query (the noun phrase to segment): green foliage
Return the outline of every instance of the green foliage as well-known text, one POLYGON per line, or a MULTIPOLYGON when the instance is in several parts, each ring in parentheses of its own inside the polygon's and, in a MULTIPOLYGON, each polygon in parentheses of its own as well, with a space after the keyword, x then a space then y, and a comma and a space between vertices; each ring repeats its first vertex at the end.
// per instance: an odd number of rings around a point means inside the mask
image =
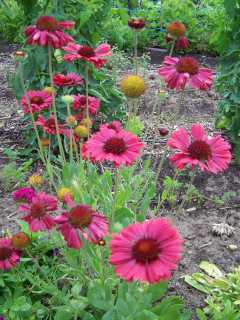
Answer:
POLYGON ((240 315, 239 307, 240 303, 240 268, 237 268, 232 272, 228 274, 225 274, 214 265, 204 261, 200 264, 200 268, 206 273, 195 273, 190 276, 185 276, 185 281, 190 285, 196 289, 208 295, 206 301, 207 306, 203 310, 197 309, 196 312, 199 320, 235 320, 239 319, 240 315))
POLYGON ((221 35, 220 39, 222 42, 222 55, 219 68, 219 72, 217 82, 217 88, 221 95, 222 99, 219 104, 218 112, 216 122, 217 128, 226 129, 235 147, 235 153, 238 159, 240 158, 240 86, 239 82, 240 66, 239 59, 240 51, 240 47, 239 43, 240 39, 239 30, 240 22, 239 18, 240 10, 240 1, 225 1, 225 5, 228 16, 228 22, 226 26, 226 32, 221 35))
POLYGON ((31 158, 23 163, 19 166, 14 162, 10 162, 10 163, 3 166, 0 170, 0 182, 1 182, 3 186, 5 191, 11 191, 11 189, 21 185, 24 182, 33 162, 31 158))

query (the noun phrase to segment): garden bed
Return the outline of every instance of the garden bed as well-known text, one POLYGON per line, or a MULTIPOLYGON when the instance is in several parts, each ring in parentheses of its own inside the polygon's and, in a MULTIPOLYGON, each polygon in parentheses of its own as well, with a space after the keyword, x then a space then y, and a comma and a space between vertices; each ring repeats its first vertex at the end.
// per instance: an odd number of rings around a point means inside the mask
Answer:
MULTIPOLYGON (((172 216, 172 211, 166 207, 159 211, 161 215, 171 217, 174 221, 185 241, 185 248, 183 257, 180 263, 179 268, 170 284, 169 293, 173 294, 177 293, 184 297, 188 307, 192 309, 203 305, 204 296, 184 283, 183 276, 198 271, 198 266, 201 261, 205 260, 215 263, 224 271, 228 271, 240 263, 240 240, 238 236, 240 230, 239 225, 240 220, 239 211, 240 205, 239 198, 240 182, 239 169, 234 163, 223 173, 214 176, 203 173, 199 174, 195 180, 194 185, 209 200, 205 200, 199 204, 197 198, 191 204, 187 204, 184 210, 177 216, 172 216), (212 233, 213 224, 224 222, 235 228, 233 235, 229 238, 227 235, 217 236, 212 233), (232 251, 228 245, 236 245, 238 250, 232 251), (217 200, 225 199, 223 203, 217 204, 217 200)), ((156 169, 159 161, 158 159, 167 140, 159 136, 158 129, 162 127, 167 128, 171 131, 181 126, 188 127, 197 122, 204 124, 210 134, 215 133, 213 116, 219 98, 213 89, 207 92, 189 91, 185 93, 178 117, 172 117, 172 111, 176 109, 179 99, 179 93, 173 94, 165 101, 158 104, 155 112, 150 119, 148 116, 155 102, 152 100, 153 92, 158 90, 159 80, 157 74, 157 67, 165 53, 161 56, 158 51, 152 54, 152 61, 147 78, 149 89, 143 98, 140 115, 147 129, 146 139, 147 147, 145 153, 153 152, 153 165, 156 169)), ((0 152, 0 166, 4 164, 9 160, 2 152, 4 148, 16 148, 21 146, 21 129, 20 118, 21 112, 7 84, 7 74, 14 69, 11 54, 15 47, 4 45, 0 45, 0 67, 2 75, 0 79, 0 102, 1 106, 0 115, 0 137, 2 142, 0 152)), ((11 198, 11 194, 6 192, 3 185, 0 185, 1 196, 0 207, 1 212, 0 221, 0 230, 9 229, 13 231, 16 227, 16 220, 18 216, 15 205, 11 198)), ((213 68, 216 66, 217 59, 212 57, 198 56, 199 60, 206 65, 213 68)), ((159 180, 159 188, 161 188, 162 179, 164 175, 172 175, 173 170, 166 161, 159 180)), ((180 178, 184 180, 185 176, 180 178)))

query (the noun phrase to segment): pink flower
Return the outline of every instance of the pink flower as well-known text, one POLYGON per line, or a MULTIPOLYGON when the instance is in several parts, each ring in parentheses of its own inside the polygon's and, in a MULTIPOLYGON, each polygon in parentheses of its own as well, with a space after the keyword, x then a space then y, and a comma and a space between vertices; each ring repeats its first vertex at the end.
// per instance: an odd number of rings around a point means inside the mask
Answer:
POLYGON ((59 229, 67 243, 68 247, 78 249, 80 249, 82 245, 81 235, 86 239, 93 243, 96 243, 108 234, 108 223, 107 218, 90 207, 91 206, 81 204, 79 205, 74 203, 72 199, 68 196, 65 196, 65 201, 70 209, 70 212, 65 212, 61 215, 55 218, 55 222, 59 224, 59 229))
POLYGON ((24 188, 20 188, 13 192, 12 197, 13 195, 13 200, 16 201, 22 202, 26 202, 30 203, 31 202, 33 198, 36 194, 35 190, 31 188, 26 187, 24 188))
MULTIPOLYGON (((86 96, 82 95, 78 94, 80 95, 75 95, 74 98, 73 107, 74 111, 79 111, 81 112, 79 116, 77 117, 81 120, 86 112, 87 106, 87 100, 86 96)), ((92 115, 95 115, 100 107, 100 100, 94 97, 90 96, 88 98, 89 109, 89 113, 92 115)))
POLYGON ((95 49, 91 47, 83 45, 81 45, 73 43, 69 43, 66 47, 62 48, 69 53, 64 56, 64 60, 68 62, 71 62, 77 60, 82 60, 88 62, 92 64, 98 69, 106 62, 106 58, 110 56, 111 56, 110 46, 108 44, 104 43, 99 46, 95 49))
POLYGON ((50 46, 54 48, 61 48, 69 43, 73 41, 73 38, 62 31, 62 29, 72 29, 75 24, 73 21, 66 21, 58 22, 54 17, 50 16, 42 16, 37 19, 36 25, 26 27, 25 34, 27 38, 27 43, 31 45, 38 45, 43 47, 50 46))
POLYGON ((54 85, 61 87, 74 86, 80 85, 83 84, 83 79, 78 75, 74 73, 68 73, 67 75, 61 74, 56 74, 53 78, 54 85))
POLYGON ((198 124, 194 124, 191 129, 191 136, 183 127, 173 132, 169 139, 167 143, 170 148, 175 149, 179 152, 172 156, 170 159, 176 167, 180 170, 184 169, 187 164, 192 168, 198 164, 202 171, 208 171, 216 174, 217 173, 222 171, 227 168, 231 160, 230 145, 219 135, 215 136, 211 138, 207 136, 203 127, 198 124))
POLYGON ((84 145, 83 153, 82 154, 85 159, 89 158, 94 161, 110 161, 114 163, 116 167, 123 165, 127 166, 131 164, 140 156, 140 152, 144 145, 139 139, 138 137, 129 132, 122 130, 118 132, 112 129, 105 128, 101 128, 101 130, 92 136, 84 145))
MULTIPOLYGON (((36 124, 37 125, 42 127, 43 131, 47 133, 52 135, 56 135, 57 133, 55 122, 54 115, 52 114, 49 119, 46 120, 42 115, 39 115, 37 121, 35 122, 36 124)), ((59 131, 60 134, 64 134, 65 132, 65 130, 62 125, 58 123, 59 131)))
POLYGON ((164 66, 160 67, 158 71, 159 75, 164 79, 168 87, 172 89, 183 90, 187 85, 191 85, 194 89, 206 90, 210 89, 213 82, 213 77, 212 70, 205 68, 200 67, 196 59, 189 57, 185 57, 179 58, 167 56, 164 60, 164 66))
POLYGON ((32 198, 32 202, 28 204, 23 204, 19 206, 19 210, 27 213, 27 215, 21 219, 27 222, 31 231, 34 232, 47 230, 51 230, 55 224, 54 218, 53 217, 49 215, 49 213, 55 211, 57 208, 57 198, 53 196, 47 194, 43 192, 39 192, 32 198))
POLYGON ((100 130, 104 128, 115 130, 117 132, 122 131, 120 130, 124 130, 123 129, 122 125, 120 121, 115 120, 110 123, 108 123, 101 125, 100 130))
POLYGON ((187 38, 183 36, 181 37, 179 37, 176 42, 176 49, 180 50, 183 49, 187 49, 189 46, 189 42, 187 38))
POLYGON ((120 277, 127 281, 133 281, 138 280, 142 282, 156 283, 162 280, 168 280, 171 276, 171 272, 176 269, 181 256, 182 246, 182 241, 178 233, 167 219, 159 218, 157 219, 149 220, 142 223, 137 223, 130 225, 125 228, 118 234, 114 235, 110 243, 110 263, 114 265, 116 274, 120 277))
POLYGON ((43 110, 49 109, 52 103, 52 96, 48 93, 45 91, 39 91, 41 90, 36 91, 32 90, 34 91, 29 91, 22 97, 21 102, 23 109, 25 113, 29 113, 31 112, 29 107, 29 103, 30 105, 33 113, 37 112, 41 112, 43 110))
POLYGON ((16 266, 19 263, 20 259, 20 253, 12 247, 11 238, 0 238, 0 270, 5 270, 3 271, 9 270, 16 266))

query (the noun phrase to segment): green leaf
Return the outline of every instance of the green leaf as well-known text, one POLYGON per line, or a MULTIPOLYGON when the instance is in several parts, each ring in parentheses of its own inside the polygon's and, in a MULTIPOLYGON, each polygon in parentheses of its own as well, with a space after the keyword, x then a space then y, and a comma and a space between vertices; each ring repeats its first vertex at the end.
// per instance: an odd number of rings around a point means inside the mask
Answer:
POLYGON ((194 280, 192 276, 187 275, 187 276, 184 277, 184 281, 189 284, 189 285, 202 292, 208 294, 210 290, 205 286, 200 284, 200 283, 195 280, 194 280))
POLYGON ((152 301, 153 302, 160 299, 164 294, 166 291, 168 286, 168 282, 164 281, 162 281, 155 285, 148 286, 147 293, 152 295, 152 301))
POLYGON ((68 307, 66 306, 62 306, 64 307, 58 307, 57 313, 56 314, 54 318, 54 320, 71 320, 73 315, 73 311, 68 307))
POLYGON ((199 320, 208 320, 203 311, 197 308, 196 310, 196 314, 197 314, 199 320))
POLYGON ((216 278, 220 278, 224 276, 224 275, 216 265, 212 264, 207 261, 202 261, 199 266, 202 270, 203 270, 210 276, 216 278))

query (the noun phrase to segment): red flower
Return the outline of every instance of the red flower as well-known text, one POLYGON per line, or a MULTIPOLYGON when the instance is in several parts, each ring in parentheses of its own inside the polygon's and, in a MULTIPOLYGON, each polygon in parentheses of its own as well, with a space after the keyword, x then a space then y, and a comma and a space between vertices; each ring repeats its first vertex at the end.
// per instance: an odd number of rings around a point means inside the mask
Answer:
MULTIPOLYGON (((37 125, 42 127, 43 131, 44 131, 49 134, 54 135, 58 134, 57 133, 54 116, 53 113, 47 121, 42 115, 39 115, 37 121, 35 122, 36 124, 37 125)), ((62 125, 58 123, 59 132, 60 134, 64 134, 65 132, 65 130, 62 125)))
POLYGON ((106 62, 106 58, 110 56, 111 56, 110 46, 108 44, 104 43, 99 46, 95 49, 91 47, 83 45, 79 45, 74 43, 69 43, 66 47, 62 48, 69 53, 64 56, 64 60, 68 62, 71 62, 77 60, 82 60, 88 62, 92 64, 97 68, 99 68, 106 62))
POLYGON ((123 129, 122 125, 120 121, 115 120, 110 123, 108 123, 101 125, 100 130, 102 130, 104 128, 115 130, 117 132, 122 131, 120 130, 124 130, 123 129))
POLYGON ((0 270, 5 270, 3 271, 9 270, 16 266, 19 262, 20 260, 20 256, 19 251, 13 248, 11 238, 0 238, 0 270))
POLYGON ((118 234, 114 235, 110 243, 110 248, 111 252, 110 259, 110 263, 114 265, 116 274, 120 277, 127 281, 134 281, 138 280, 142 282, 155 283, 164 280, 168 280, 171 276, 171 272, 176 269, 181 256, 182 246, 182 241, 178 233, 167 219, 159 218, 139 223, 137 223, 130 225, 125 228, 118 234))
POLYGON ((202 171, 206 171, 214 173, 220 172, 227 168, 231 160, 230 146, 220 135, 210 138, 207 136, 202 126, 198 124, 194 124, 191 129, 191 136, 183 127, 173 132, 167 143, 169 147, 178 151, 175 155, 171 156, 170 160, 171 160, 176 167, 180 170, 184 169, 188 165, 192 168, 198 165, 202 171))
POLYGON ((31 45, 38 45, 43 47, 50 46, 54 48, 61 48, 69 43, 73 41, 73 38, 62 31, 62 29, 72 29, 75 24, 73 21, 66 21, 58 22, 54 17, 50 16, 42 16, 37 20, 36 25, 26 27, 25 34, 27 38, 27 43, 31 45))
POLYGON ((33 198, 31 203, 29 203, 23 204, 19 206, 19 210, 27 213, 27 215, 21 219, 27 222, 31 231, 34 232, 48 230, 52 229, 55 224, 54 218, 53 217, 49 215, 49 213, 56 210, 57 208, 57 198, 53 196, 47 194, 43 192, 38 192, 33 198))
POLYGON ((74 73, 68 73, 67 75, 61 74, 56 74, 53 78, 54 85, 61 87, 71 86, 75 86, 83 84, 83 79, 78 75, 74 73))
POLYGON ((164 60, 164 65, 159 68, 158 72, 161 77, 166 81, 168 87, 172 89, 183 90, 187 85, 191 85, 193 88, 203 90, 209 90, 213 82, 213 77, 212 70, 205 68, 200 67, 196 59, 189 57, 185 57, 179 58, 167 56, 164 60))
POLYGON ((82 152, 83 157, 86 159, 90 158, 91 160, 98 161, 110 161, 114 163, 116 167, 123 165, 127 166, 133 163, 140 155, 140 150, 143 148, 144 144, 140 141, 138 137, 129 132, 122 130, 117 132, 116 130, 105 128, 101 128, 101 130, 92 136, 84 145, 85 146, 82 152))
POLYGON ((82 243, 80 235, 91 242, 96 243, 108 234, 108 223, 106 217, 92 209, 90 206, 81 204, 81 205, 75 204, 69 196, 65 196, 65 201, 70 209, 70 212, 65 212, 61 215, 55 218, 55 222, 59 224, 59 229, 63 235, 65 240, 70 248, 81 249, 82 243))
MULTIPOLYGON (((84 113, 86 113, 87 104, 87 100, 86 96, 82 95, 78 94, 80 95, 75 95, 74 98, 73 107, 74 111, 81 111, 81 113, 79 117, 77 117, 81 119, 80 120, 84 117, 84 113)), ((94 97, 90 96, 88 98, 89 110, 89 112, 91 115, 95 115, 100 107, 100 100, 94 97)))
POLYGON ((136 30, 139 30, 144 28, 145 26, 145 20, 143 19, 130 19, 128 22, 128 26, 136 30))
POLYGON ((29 103, 31 106, 31 108, 33 113, 38 112, 40 112, 47 109, 51 106, 52 102, 52 96, 48 93, 45 91, 41 91, 37 90, 39 91, 29 91, 25 94, 27 95, 22 96, 21 103, 22 106, 25 113, 30 113, 29 103))
POLYGON ((189 46, 189 42, 187 38, 183 36, 181 38, 180 36, 176 42, 176 49, 180 50, 183 49, 187 49, 189 46))

